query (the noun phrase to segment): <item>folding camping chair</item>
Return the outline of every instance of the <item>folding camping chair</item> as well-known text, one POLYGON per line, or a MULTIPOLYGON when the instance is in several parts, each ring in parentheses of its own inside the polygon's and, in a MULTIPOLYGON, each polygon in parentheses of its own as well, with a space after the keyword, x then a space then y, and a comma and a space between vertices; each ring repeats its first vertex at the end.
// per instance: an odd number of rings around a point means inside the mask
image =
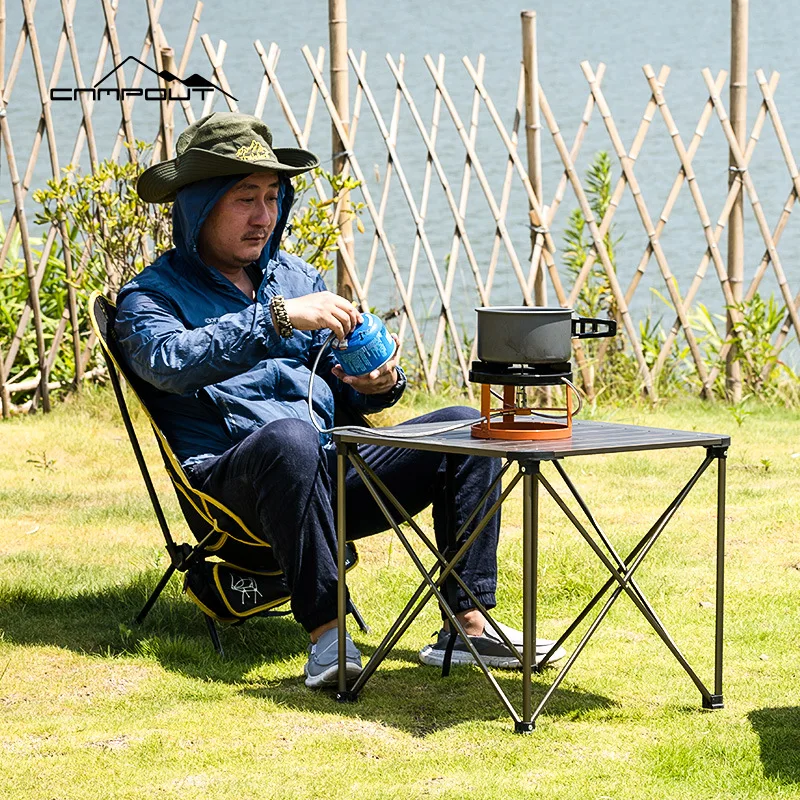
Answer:
MULTIPOLYGON (((143 399, 144 382, 129 370, 120 356, 114 329, 116 306, 99 292, 94 292, 89 298, 90 318, 92 327, 101 345, 121 415, 162 533, 169 558, 168 567, 135 619, 135 623, 142 623, 175 571, 184 573, 184 591, 203 613, 214 648, 220 656, 224 654, 215 621, 239 623, 252 616, 277 616, 291 612, 274 610, 290 600, 288 588, 270 547, 252 533, 240 518, 216 499, 192 486, 163 433, 150 413, 143 399), (186 523, 197 540, 196 544, 175 541, 166 519, 138 440, 121 386, 120 375, 124 377, 150 422, 168 475, 175 491, 186 523)), ((347 569, 354 567, 358 559, 355 547, 350 541, 347 545, 347 569)), ((353 614, 362 631, 370 630, 353 604, 353 614)), ((362 417, 358 424, 369 424, 362 417)))

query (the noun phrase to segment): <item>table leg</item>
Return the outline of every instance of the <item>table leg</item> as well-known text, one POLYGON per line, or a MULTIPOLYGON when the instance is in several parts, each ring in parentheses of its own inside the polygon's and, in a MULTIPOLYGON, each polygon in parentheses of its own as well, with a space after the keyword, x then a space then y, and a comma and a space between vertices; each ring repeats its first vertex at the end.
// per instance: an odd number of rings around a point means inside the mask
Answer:
MULTIPOLYGON (((445 454, 445 461, 446 528, 445 535, 447 552, 456 550, 456 516, 454 483, 455 479, 455 469, 453 459, 449 454, 445 454)), ((450 633, 442 665, 442 677, 448 677, 450 672, 452 656, 458 633, 450 626, 450 633)), ((444 582, 443 593, 452 609, 456 607, 457 591, 454 571, 444 582)))
POLYGON ((718 469, 717 496, 717 531, 716 554, 716 586, 715 609, 715 651, 714 694, 707 699, 703 697, 703 707, 711 710, 723 708, 723 690, 722 686, 723 652, 724 590, 725 525, 726 468, 727 460, 727 448, 711 448, 712 454, 716 456, 718 469))
POLYGON ((337 588, 338 610, 338 684, 337 701, 344 702, 354 699, 348 691, 346 681, 346 622, 347 602, 346 569, 346 476, 348 444, 340 442, 337 445, 337 563, 338 579, 337 588))
POLYGON ((532 685, 531 680, 532 664, 535 659, 536 615, 538 560, 538 499, 540 466, 537 461, 523 467, 523 627, 522 670, 523 695, 521 720, 515 723, 515 733, 528 733, 534 730, 534 722, 532 716, 532 685))

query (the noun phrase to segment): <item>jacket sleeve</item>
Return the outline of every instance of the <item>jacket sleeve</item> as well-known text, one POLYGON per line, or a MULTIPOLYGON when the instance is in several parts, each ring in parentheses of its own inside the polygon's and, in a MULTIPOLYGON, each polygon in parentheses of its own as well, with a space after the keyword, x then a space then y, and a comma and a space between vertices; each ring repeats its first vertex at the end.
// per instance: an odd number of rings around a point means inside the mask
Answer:
POLYGON ((268 306, 261 298, 243 310, 223 315, 213 323, 193 329, 186 328, 167 299, 155 292, 133 291, 122 296, 117 311, 115 329, 120 347, 129 365, 137 375, 160 390, 177 394, 184 394, 224 380, 246 371, 266 357, 280 340, 274 328, 268 306))

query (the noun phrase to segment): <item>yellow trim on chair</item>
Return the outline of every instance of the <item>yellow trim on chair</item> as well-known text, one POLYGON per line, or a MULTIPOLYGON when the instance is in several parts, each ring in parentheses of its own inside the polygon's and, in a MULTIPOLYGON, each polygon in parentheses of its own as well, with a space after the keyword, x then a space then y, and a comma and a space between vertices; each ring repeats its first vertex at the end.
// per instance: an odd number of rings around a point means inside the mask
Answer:
MULTIPOLYGON (((166 456, 174 472, 170 477, 173 484, 186 498, 201 518, 211 526, 212 530, 221 534, 223 538, 207 548, 209 550, 216 550, 221 547, 225 536, 248 546, 270 548, 269 544, 261 540, 252 533, 242 519, 217 500, 192 486, 167 440, 150 413, 146 405, 131 384, 125 380, 147 418, 163 452, 166 456), (219 527, 218 523, 208 508, 208 503, 223 512, 237 524, 250 540, 242 539, 219 527), (203 501, 203 512, 189 496, 189 492, 203 501)), ((96 290, 90 296, 89 301, 91 326, 104 352, 112 362, 121 378, 125 378, 125 372, 106 343, 105 339, 97 326, 93 310, 95 302, 100 297, 110 306, 115 307, 115 303, 96 290)))

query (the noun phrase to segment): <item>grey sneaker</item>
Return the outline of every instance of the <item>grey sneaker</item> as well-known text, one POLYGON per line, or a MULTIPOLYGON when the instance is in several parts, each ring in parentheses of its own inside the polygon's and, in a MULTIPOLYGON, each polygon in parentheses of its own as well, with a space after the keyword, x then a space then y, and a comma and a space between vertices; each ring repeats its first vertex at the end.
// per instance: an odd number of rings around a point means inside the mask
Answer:
MULTIPOLYGON (((485 664, 492 667, 504 669, 516 669, 520 667, 520 662, 516 655, 511 651, 497 634, 495 630, 487 621, 483 635, 469 637, 485 664)), ((442 666, 450 635, 448 631, 440 630, 435 643, 424 647, 419 654, 420 661, 424 664, 434 666, 442 666)), ((457 637, 450 662, 455 665, 476 663, 474 659, 461 638, 457 637)), ((522 650, 522 632, 497 623, 515 647, 522 650)), ((536 662, 540 663, 555 642, 551 640, 536 639, 536 662)), ((548 665, 565 656, 567 652, 560 646, 548 661, 548 665)))
MULTIPOLYGON (((497 621, 496 625, 506 635, 513 645, 521 651, 523 644, 523 636, 522 631, 516 630, 497 621)), ((536 639, 536 649, 537 661, 541 660, 550 650, 556 642, 552 640, 541 638, 536 639)), ((550 664, 565 657, 567 653, 563 647, 559 647, 553 654, 547 663, 550 664)), ((484 633, 499 639, 500 638, 491 624, 487 621, 485 625, 484 633)))
MULTIPOLYGON (((338 628, 333 628, 323 633, 315 644, 311 644, 308 649, 309 655, 304 671, 305 677, 305 685, 312 688, 336 687, 338 680, 338 628)), ((362 671, 361 655, 351 639, 350 635, 346 633, 346 671, 348 682, 356 679, 362 671)))

